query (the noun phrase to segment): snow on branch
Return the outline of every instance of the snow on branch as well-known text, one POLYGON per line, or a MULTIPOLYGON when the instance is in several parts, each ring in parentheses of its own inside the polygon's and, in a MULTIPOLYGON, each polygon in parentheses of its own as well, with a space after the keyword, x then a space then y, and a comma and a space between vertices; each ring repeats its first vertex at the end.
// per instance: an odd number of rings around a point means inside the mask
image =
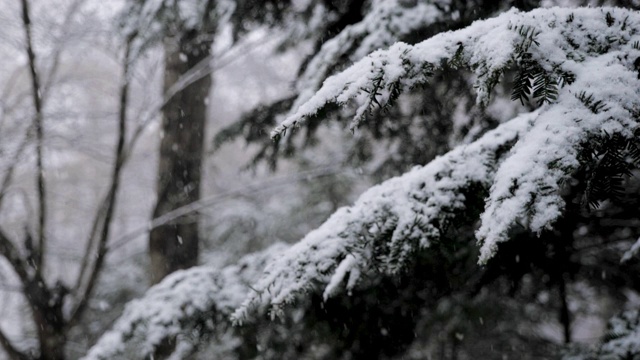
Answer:
POLYGON ((337 291, 344 281, 348 290, 352 288, 362 279, 377 272, 395 274, 415 251, 427 248, 441 236, 460 217, 464 217, 468 206, 481 201, 492 182, 494 174, 499 163, 519 136, 530 124, 536 113, 530 113, 515 119, 490 132, 474 143, 454 150, 423 167, 417 167, 400 177, 391 179, 366 191, 353 206, 341 208, 322 225, 269 264, 260 280, 252 287, 256 290, 233 315, 234 320, 241 322, 247 319, 251 310, 270 306, 276 315, 285 304, 294 301, 296 295, 311 289, 318 283, 326 286, 324 293, 325 299, 337 291))
POLYGON ((404 4, 408 1, 396 0, 380 0, 372 2, 370 9, 362 21, 349 26, 330 40, 324 43, 319 52, 315 54, 296 84, 299 95, 294 104, 294 108, 308 100, 319 89, 323 82, 337 66, 347 58, 351 61, 359 60, 376 49, 385 48, 395 43, 409 34, 428 26, 455 18, 456 13, 450 10, 451 5, 449 0, 436 2, 430 1, 419 1, 412 6, 404 4))
POLYGON ((633 137, 640 117, 640 85, 638 64, 640 57, 640 13, 618 8, 592 8, 568 9, 552 8, 523 13, 513 10, 493 19, 476 22, 466 29, 441 34, 414 46, 398 43, 388 50, 375 52, 341 73, 328 79, 317 93, 297 109, 272 133, 275 138, 332 103, 343 105, 353 100, 357 105, 353 127, 372 106, 387 106, 405 90, 425 84, 436 70, 443 67, 467 67, 475 73, 479 104, 487 104, 492 89, 508 68, 517 72, 512 99, 536 98, 541 107, 534 112, 508 121, 470 145, 457 148, 422 168, 418 168, 369 190, 352 207, 339 209, 328 221, 270 264, 248 298, 232 317, 238 322, 246 320, 255 307, 271 306, 275 314, 302 293, 322 285, 325 298, 339 291, 344 282, 348 291, 370 275, 395 273, 407 263, 415 252, 437 244, 443 232, 463 216, 470 206, 484 206, 476 236, 481 246, 479 263, 487 263, 496 252, 500 243, 508 241, 510 230, 518 226, 538 233, 551 227, 565 209, 560 189, 582 165, 580 155, 594 137, 612 134, 628 139, 633 137))
POLYGON ((640 353, 640 311, 636 310, 629 310, 611 319, 608 325, 608 340, 600 347, 599 358, 608 358, 612 359, 623 358, 629 354, 636 354, 640 353))
POLYGON ((232 311, 239 306, 250 291, 249 284, 257 280, 269 259, 284 251, 286 245, 278 243, 261 252, 245 256, 236 264, 221 269, 203 266, 176 272, 168 276, 160 283, 148 290, 143 298, 130 302, 111 330, 104 334, 83 360, 113 359, 119 356, 132 356, 126 351, 137 351, 135 358, 146 358, 152 355, 158 347, 168 340, 175 341, 177 337, 203 327, 216 327, 225 328, 225 320, 232 311), (127 345, 135 345, 133 350, 127 345))
MULTIPOLYGON (((522 12, 513 9, 495 18, 476 22, 462 30, 442 33, 415 45, 396 43, 387 50, 378 50, 357 62, 344 71, 327 79, 319 90, 312 96, 302 96, 303 103, 297 102, 293 112, 272 132, 272 137, 276 138, 313 116, 330 104, 344 105, 351 102, 357 106, 353 121, 352 128, 357 126, 365 113, 374 107, 391 105, 400 94, 414 87, 427 84, 435 71, 444 67, 465 67, 473 71, 477 78, 475 85, 478 103, 486 105, 490 98, 490 92, 500 79, 505 70, 512 68, 522 68, 524 79, 534 81, 534 85, 524 85, 524 95, 532 95, 548 103, 557 99, 553 89, 572 83, 575 77, 582 75, 585 69, 590 67, 586 60, 604 54, 622 53, 627 55, 637 50, 639 38, 637 31, 639 15, 635 12, 619 8, 589 8, 569 9, 553 8, 522 12), (610 27, 608 19, 615 19, 610 27)), ((313 71, 322 67, 322 55, 317 64, 308 67, 313 71)))
POLYGON ((569 353, 564 356, 562 360, 608 360, 631 359, 635 357, 640 351, 640 311, 636 310, 627 310, 615 316, 609 320, 605 337, 602 343, 592 346, 591 349, 577 349, 578 354, 569 353))

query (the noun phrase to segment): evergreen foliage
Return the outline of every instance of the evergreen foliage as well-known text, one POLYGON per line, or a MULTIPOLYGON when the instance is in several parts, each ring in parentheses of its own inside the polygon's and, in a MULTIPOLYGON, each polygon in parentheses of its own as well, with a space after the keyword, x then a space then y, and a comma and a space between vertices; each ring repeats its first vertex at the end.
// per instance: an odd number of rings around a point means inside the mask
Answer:
MULTIPOLYGON (((479 0, 469 1, 421 1, 411 2, 393 0, 389 1, 372 1, 368 8, 363 7, 362 1, 344 1, 350 12, 362 12, 360 18, 353 16, 349 20, 359 20, 341 29, 327 28, 320 38, 325 39, 304 63, 296 80, 293 99, 288 97, 245 114, 240 120, 219 133, 214 140, 214 148, 240 137, 250 143, 260 143, 259 149, 254 155, 251 166, 266 160, 272 169, 277 163, 279 156, 290 156, 299 148, 317 144, 319 121, 308 121, 305 125, 305 140, 295 143, 293 137, 286 137, 279 141, 271 141, 265 137, 256 138, 248 134, 268 132, 281 121, 287 110, 294 108, 318 90, 326 78, 377 49, 385 48, 399 41, 415 43, 439 32, 463 27, 476 20, 512 6, 512 2, 499 2, 479 0), (283 110, 281 104, 285 102, 296 102, 283 110)), ((362 115, 368 118, 395 118, 394 122, 370 121, 365 124, 362 134, 358 139, 359 144, 350 149, 347 158, 351 165, 360 166, 367 163, 378 178, 383 179, 407 171, 414 163, 423 164, 450 149, 451 145, 464 142, 468 133, 473 140, 477 135, 470 129, 481 123, 496 123, 495 119, 484 112, 472 108, 472 92, 468 85, 468 78, 459 72, 451 72, 438 77, 439 86, 416 89, 411 93, 412 98, 398 99, 407 106, 391 107, 386 105, 381 109, 372 109, 362 115), (363 149, 377 147, 382 143, 391 148, 403 145, 412 152, 401 157, 390 154, 381 160, 375 159, 369 154, 363 154, 363 149), (450 129, 451 125, 439 119, 452 119, 456 117, 466 119, 454 129, 450 129), (440 142, 437 146, 426 146, 422 140, 426 136, 440 142), (448 103, 455 93, 459 100, 454 103, 448 103), (426 133, 419 135, 417 128, 426 133)), ((344 114, 334 109, 328 109, 315 115, 319 119, 343 119, 344 114)))
POLYGON ((522 51, 531 51, 533 60, 544 65, 545 76, 553 77, 560 73, 572 73, 576 80, 562 88, 557 102, 540 108, 533 126, 526 137, 519 140, 506 162, 499 169, 486 206, 478 236, 483 245, 482 262, 486 262, 496 251, 498 242, 507 241, 509 229, 517 222, 535 232, 550 227, 560 214, 564 203, 560 196, 559 184, 580 167, 577 157, 583 140, 602 131, 614 133, 626 139, 631 139, 637 126, 635 114, 637 104, 633 95, 638 89, 631 60, 639 55, 625 40, 602 55, 595 47, 599 47, 596 37, 611 47, 611 37, 632 38, 637 36, 632 20, 634 13, 620 9, 611 9, 612 13, 620 12, 618 25, 615 29, 599 19, 603 9, 545 10, 539 9, 526 14, 512 11, 457 32, 441 34, 414 46, 398 43, 388 50, 376 51, 340 74, 328 79, 320 90, 271 133, 277 139, 331 103, 342 104, 353 103, 356 107, 351 126, 355 128, 361 123, 363 114, 371 108, 392 102, 397 88, 404 90, 427 83, 434 70, 440 68, 462 51, 465 62, 476 74, 477 103, 482 106, 488 104, 491 92, 500 76, 515 63, 513 59, 522 51), (599 85, 599 100, 574 94, 599 85), (568 60, 568 53, 577 51, 569 43, 582 43, 580 50, 583 61, 568 60), (543 152, 538 148, 540 140, 548 144, 543 152), (521 31, 525 27, 538 29, 521 31), (616 85, 602 86, 613 81, 616 85), (524 169, 522 164, 531 165, 524 169))
POLYGON ((169 341, 188 352, 196 348, 205 334, 214 332, 223 333, 228 326, 225 319, 251 288, 250 284, 263 269, 268 260, 287 246, 283 244, 275 244, 265 251, 247 256, 236 264, 223 269, 210 267, 198 267, 173 273, 157 285, 148 290, 144 297, 130 302, 111 330, 102 336, 100 340, 83 359, 113 359, 133 355, 137 358, 152 358, 158 348, 169 341))
MULTIPOLYGON (((487 108, 495 96, 504 96, 498 84, 514 73, 510 99, 535 108, 497 125, 480 127, 480 135, 427 163, 369 189, 350 207, 341 208, 321 226, 287 249, 278 249, 261 270, 254 271, 246 286, 226 309, 237 307, 231 316, 240 329, 263 318, 266 312, 289 321, 293 313, 309 317, 319 303, 326 308, 330 323, 345 324, 352 347, 384 342, 383 336, 361 335, 359 326, 401 317, 409 326, 388 321, 397 352, 405 351, 416 335, 403 336, 401 329, 414 328, 427 318, 442 324, 455 345, 461 342, 463 312, 473 313, 480 308, 474 301, 488 301, 487 291, 497 290, 536 304, 543 303, 556 310, 567 342, 571 340, 571 310, 567 298, 574 292, 600 288, 619 294, 621 288, 640 290, 636 275, 640 230, 630 222, 637 216, 637 182, 633 180, 640 158, 638 139, 640 80, 638 69, 640 14, 622 8, 555 8, 521 12, 513 9, 495 18, 476 22, 461 30, 442 33, 414 45, 398 42, 383 50, 377 50, 322 83, 308 78, 290 113, 272 133, 273 140, 289 139, 292 130, 333 117, 350 117, 353 132, 365 122, 391 122, 378 116, 402 106, 401 94, 427 92, 441 75, 469 70, 476 82, 459 84, 475 88, 477 106, 487 108), (376 306, 381 310, 373 316, 355 316, 376 306), (553 296, 554 300, 537 300, 540 295, 553 296)), ((575 358, 627 358, 639 355, 637 314, 631 310, 612 320, 610 335, 596 350, 581 349, 575 358)), ((124 317, 115 334, 129 327, 133 317, 149 323, 157 314, 124 317)), ((222 308, 207 290, 210 310, 222 308)), ((340 47, 326 43, 320 57, 340 47)), ((260 120, 267 124, 277 119, 271 111, 260 120)), ((492 308, 514 303, 501 297, 492 308)), ((377 354, 395 355, 381 344, 377 354)), ((386 2, 375 2, 371 9, 384 8, 386 2)), ((247 131, 248 120, 235 130, 247 131)), ((320 68, 311 62, 306 73, 320 68)), ((346 36, 359 26, 345 29, 346 36)))
POLYGON ((636 145, 638 83, 633 61, 640 55, 631 44, 638 35, 637 13, 612 7, 608 9, 550 9, 521 13, 512 11, 494 19, 475 23, 465 30, 438 35, 414 46, 399 43, 386 50, 375 52, 338 75, 328 79, 320 90, 293 112, 271 135, 277 139, 332 104, 355 107, 351 128, 357 128, 367 111, 392 104, 399 89, 405 91, 427 84, 435 72, 453 62, 458 68, 461 63, 476 73, 477 102, 481 106, 488 104, 491 92, 503 74, 514 67, 520 72, 515 91, 538 98, 539 110, 505 123, 472 144, 458 149, 420 169, 384 183, 364 195, 353 207, 342 209, 324 225, 291 248, 287 254, 270 265, 255 286, 256 291, 233 316, 238 322, 250 316, 252 307, 270 305, 275 315, 298 296, 322 284, 325 298, 368 284, 367 279, 380 274, 394 274, 405 268, 416 254, 434 245, 456 215, 467 211, 468 202, 474 202, 467 189, 476 187, 477 201, 485 202, 477 235, 480 246, 480 264, 490 264, 500 244, 510 240, 517 228, 540 235, 567 221, 576 208, 566 204, 567 184, 575 181, 585 185, 584 196, 590 204, 621 195, 621 179, 626 179, 637 166, 636 145), (520 122, 524 124, 512 141, 501 142, 493 137, 520 122), (467 172, 473 163, 489 167, 467 172), (442 171, 443 163, 455 164, 451 170, 442 171), (415 185, 426 183, 425 191, 415 185), (607 12, 616 22, 607 21, 607 12), (583 89, 594 92, 588 95, 583 89))

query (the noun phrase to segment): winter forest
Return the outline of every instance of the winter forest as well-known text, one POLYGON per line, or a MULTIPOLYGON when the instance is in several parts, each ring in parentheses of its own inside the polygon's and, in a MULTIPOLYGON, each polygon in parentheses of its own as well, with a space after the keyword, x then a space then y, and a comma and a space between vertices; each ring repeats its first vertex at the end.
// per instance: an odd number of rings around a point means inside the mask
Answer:
POLYGON ((2 0, 0 7, 0 360, 203 359, 522 359, 607 360, 640 359, 640 11, 639 0, 2 0))

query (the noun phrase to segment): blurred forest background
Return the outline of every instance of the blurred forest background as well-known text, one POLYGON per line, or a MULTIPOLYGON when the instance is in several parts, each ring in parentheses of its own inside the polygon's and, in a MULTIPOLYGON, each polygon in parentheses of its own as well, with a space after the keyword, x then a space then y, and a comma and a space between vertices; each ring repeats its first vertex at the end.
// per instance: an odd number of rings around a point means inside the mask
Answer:
MULTIPOLYGON (((530 0, 490 1, 365 0, 233 1, 177 0, 5 0, 0 6, 0 255, 0 359, 79 359, 113 324, 127 304, 171 272, 199 264, 222 270, 247 255, 279 242, 294 243, 372 185, 425 163, 458 145, 471 142, 496 125, 535 107, 535 103, 512 101, 506 86, 486 109, 476 109, 471 76, 463 71, 440 74, 434 86, 410 94, 397 106, 368 116, 394 118, 395 122, 370 122, 351 134, 338 111, 324 126, 311 125, 275 144, 268 135, 302 93, 318 89, 312 75, 323 79, 372 51, 399 40, 414 43, 446 30, 455 30, 516 7, 522 10, 553 6, 610 5, 638 7, 634 1, 530 0), (433 19, 427 24, 408 17, 398 29, 365 21, 421 5, 427 6, 433 19), (344 35, 340 50, 321 52, 322 44, 344 35), (350 41, 342 30, 350 27, 367 34, 350 41), (324 67, 317 53, 330 58, 324 67)), ((320 296, 297 305, 313 325, 307 333, 294 314, 283 322, 253 324, 244 329, 218 331, 183 358, 470 359, 554 358, 563 344, 595 344, 606 331, 606 320, 621 310, 640 306, 637 262, 620 270, 616 253, 600 250, 639 238, 640 224, 637 217, 621 218, 584 237, 584 262, 579 269, 561 269, 560 278, 571 272, 571 285, 553 277, 555 269, 527 268, 508 261, 500 275, 472 278, 477 250, 462 253, 452 248, 422 260, 423 272, 444 274, 424 287, 412 279, 388 280, 377 292, 322 305, 320 296), (618 229, 601 242, 608 225, 618 229)), ((175 344, 167 344, 154 358, 178 357, 175 344)), ((471 229, 458 229, 463 236, 473 236, 471 229)))

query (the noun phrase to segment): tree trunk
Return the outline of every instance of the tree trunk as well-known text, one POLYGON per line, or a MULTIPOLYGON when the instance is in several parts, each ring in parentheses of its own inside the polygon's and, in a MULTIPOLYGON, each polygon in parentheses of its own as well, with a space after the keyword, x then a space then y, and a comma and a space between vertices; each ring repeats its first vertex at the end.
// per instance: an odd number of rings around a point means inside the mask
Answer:
POLYGON ((54 316, 53 312, 46 311, 34 314, 34 316, 38 328, 38 333, 40 348, 40 353, 39 360, 65 360, 65 348, 67 339, 62 318, 57 317, 51 318, 54 316))
MULTIPOLYGON (((206 100, 209 94, 211 86, 211 76, 205 76, 175 94, 163 109, 162 134, 159 159, 157 182, 157 203, 153 213, 153 219, 198 200, 200 196, 201 166, 203 155, 205 126, 207 114, 206 100)), ((151 283, 155 284, 168 274, 176 270, 188 268, 197 264, 199 239, 197 213, 153 229, 150 234, 151 283)), ((165 39, 165 62, 164 89, 165 93, 191 68, 208 57, 212 41, 199 39, 195 33, 188 33, 178 38, 174 37, 165 39)))
POLYGON ((63 314, 63 305, 65 296, 68 294, 68 289, 60 283, 56 284, 53 288, 49 289, 47 286, 43 286, 42 280, 36 280, 30 282, 25 288, 25 295, 29 297, 33 319, 36 326, 40 348, 40 354, 37 360, 65 360, 65 347, 67 339, 67 322, 63 314))

